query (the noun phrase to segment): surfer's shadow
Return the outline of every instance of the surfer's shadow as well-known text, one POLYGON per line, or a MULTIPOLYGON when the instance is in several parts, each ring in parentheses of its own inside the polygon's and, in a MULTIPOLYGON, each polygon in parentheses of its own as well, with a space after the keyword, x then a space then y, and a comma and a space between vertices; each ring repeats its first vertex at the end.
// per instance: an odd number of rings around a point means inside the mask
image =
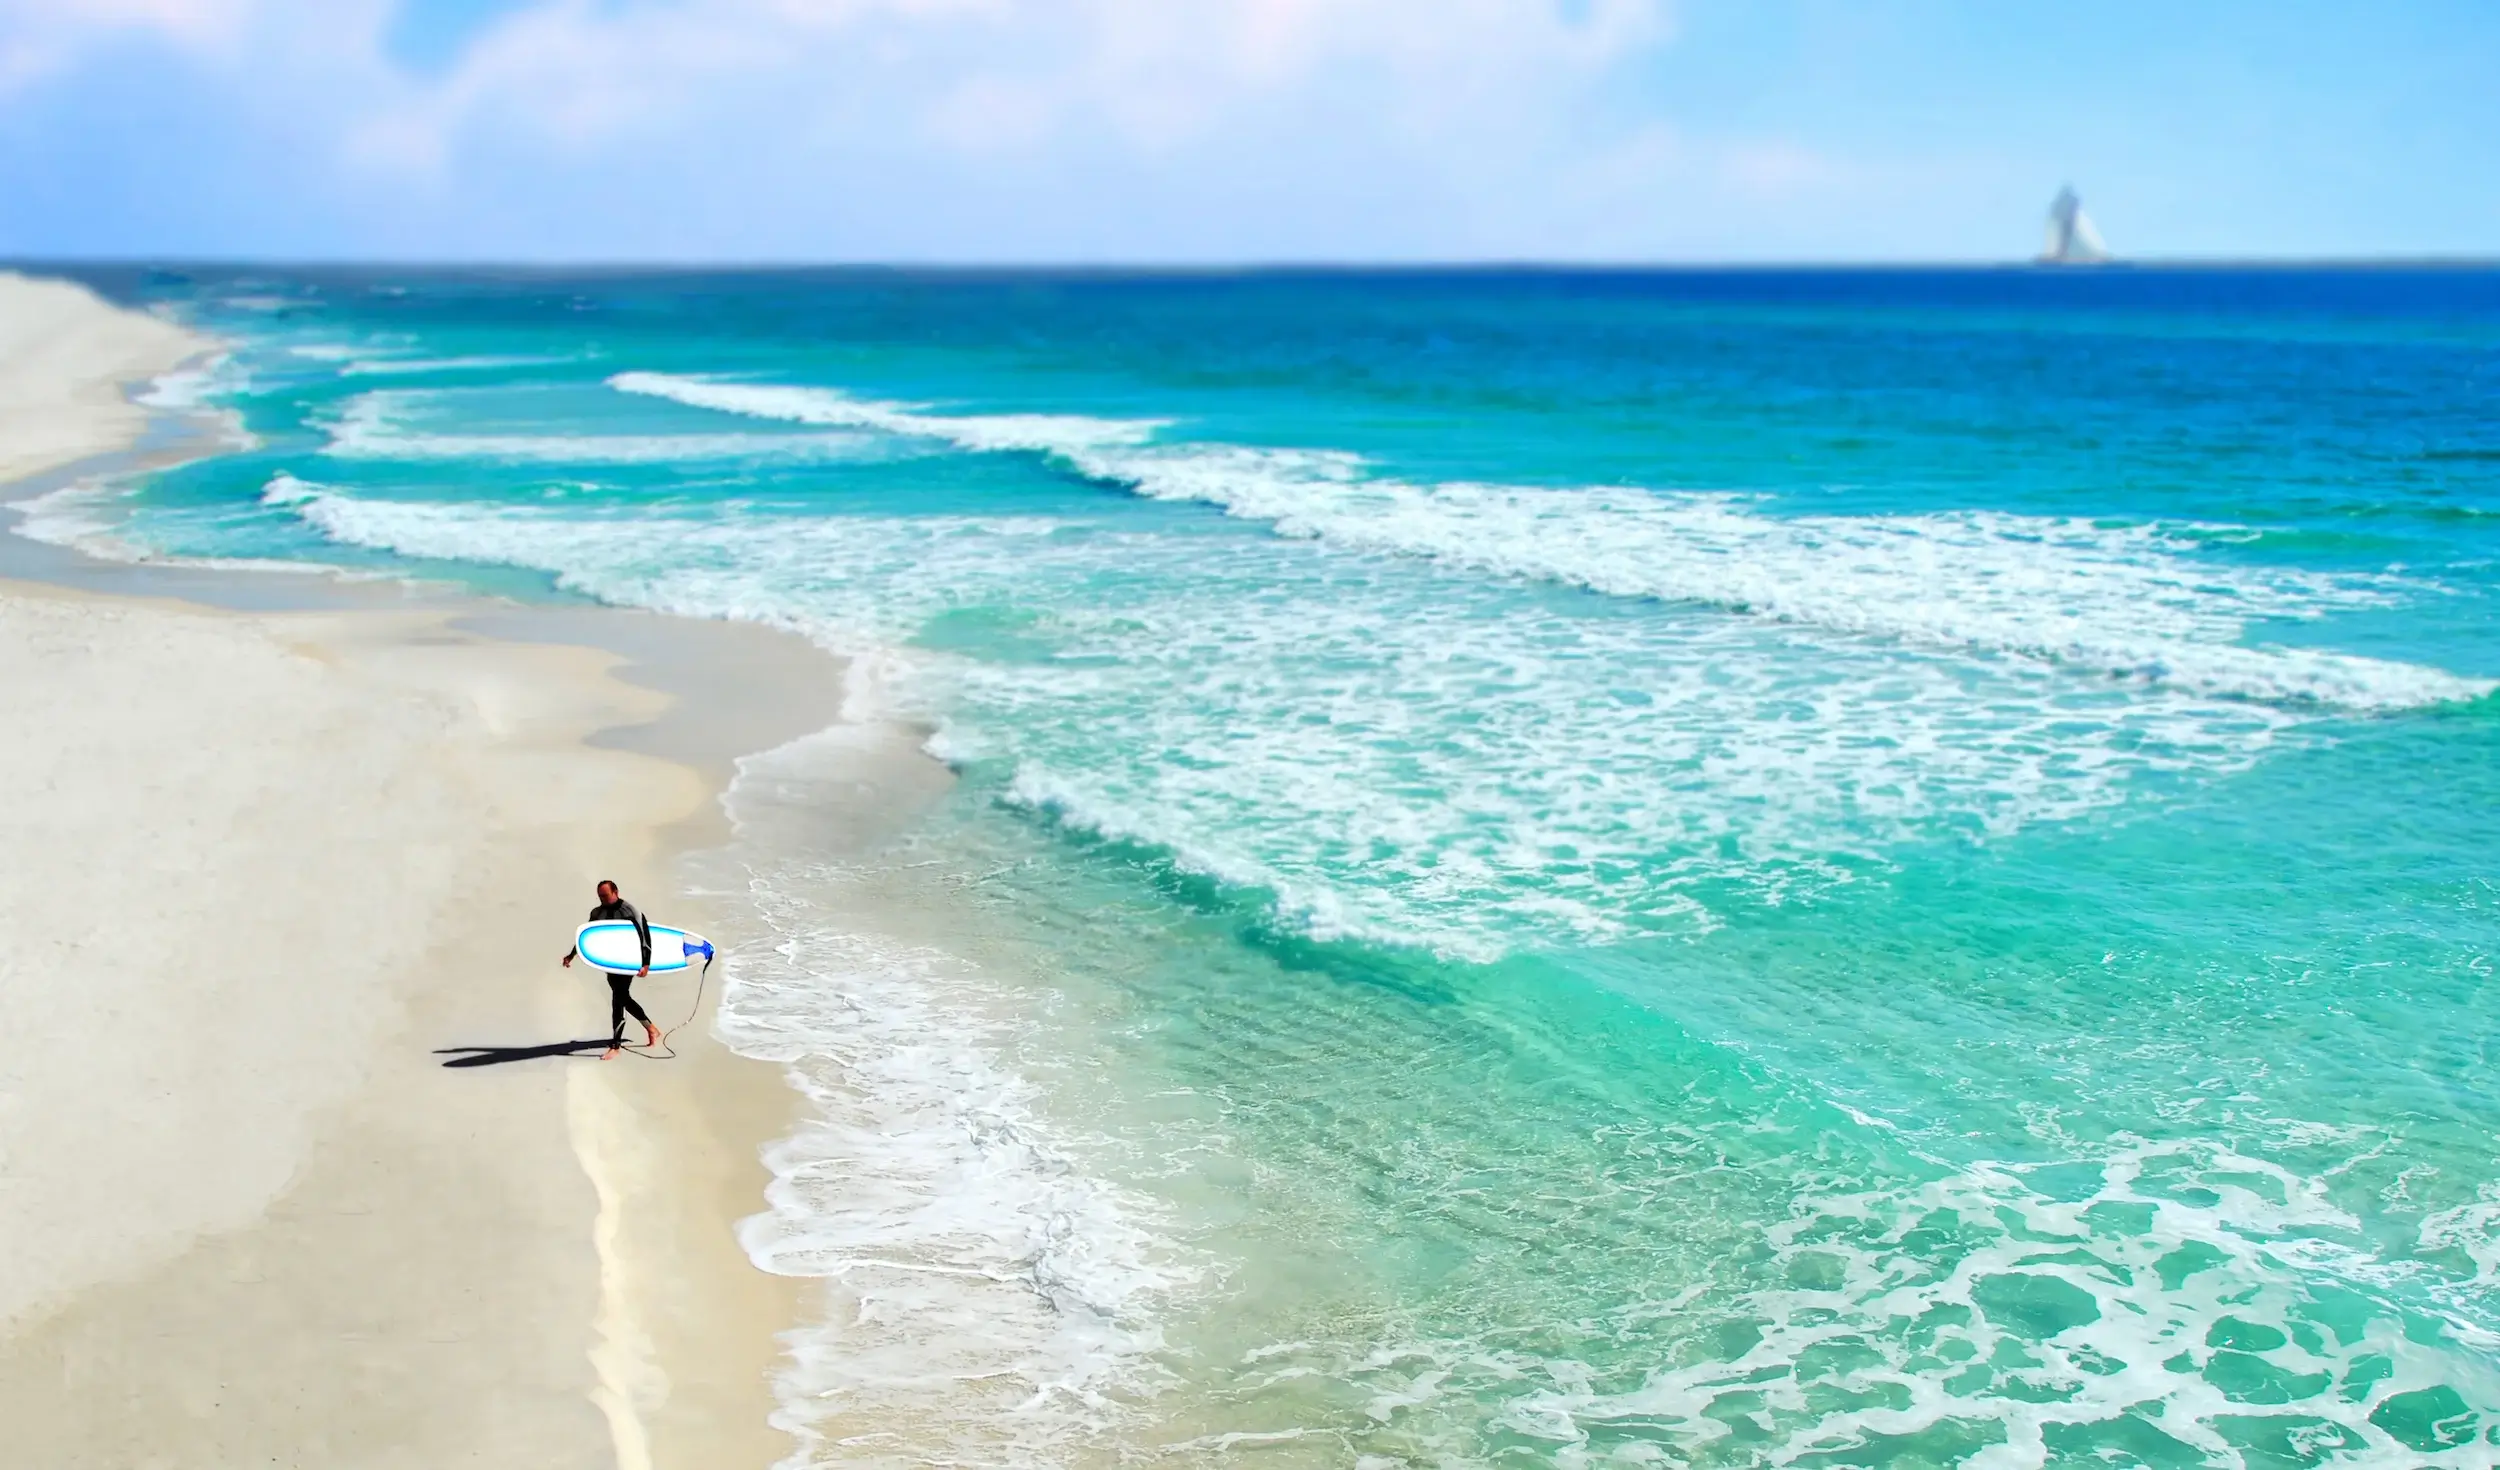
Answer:
POLYGON ((485 1066, 578 1055, 603 1053, 613 1044, 605 1037, 522 1046, 458 1046, 435 1049, 434 1055, 448 1057, 441 1065, 446 1068, 461 1068, 485 1066))

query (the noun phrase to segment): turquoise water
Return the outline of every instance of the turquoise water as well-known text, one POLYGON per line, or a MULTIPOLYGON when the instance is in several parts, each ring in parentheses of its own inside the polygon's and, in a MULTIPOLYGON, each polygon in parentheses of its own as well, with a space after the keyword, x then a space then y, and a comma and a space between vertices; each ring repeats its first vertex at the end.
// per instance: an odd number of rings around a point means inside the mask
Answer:
POLYGON ((744 835, 704 872, 743 896, 724 1034, 788 1065, 814 1104, 745 1243, 762 1265, 826 1282, 780 1388, 810 1456, 929 1463, 2233 1465, 2500 1464, 2500 1118, 2490 1057, 2500 911, 2500 273, 1997 271, 1239 276, 130 274, 103 283, 220 332, 233 355, 158 397, 234 416, 250 447, 36 506, 30 531, 105 549, 451 575, 502 591, 786 622, 850 654, 858 726, 751 761, 731 801, 744 835), (830 795, 863 730, 901 725, 961 773, 952 795, 887 844, 859 845, 830 795))

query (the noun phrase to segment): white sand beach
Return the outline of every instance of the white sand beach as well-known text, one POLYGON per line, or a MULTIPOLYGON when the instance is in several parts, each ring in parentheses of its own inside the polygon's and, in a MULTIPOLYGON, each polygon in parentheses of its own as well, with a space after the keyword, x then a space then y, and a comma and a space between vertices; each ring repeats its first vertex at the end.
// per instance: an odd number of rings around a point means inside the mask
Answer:
POLYGON ((0 485, 61 465, 113 451, 135 441, 146 427, 147 409, 131 401, 126 388, 211 351, 214 345, 158 317, 114 309, 80 285, 0 271, 0 485))
MULTIPOLYGON (((670 888, 666 832, 710 812, 712 784, 692 766, 584 742, 601 729, 655 719, 669 699, 616 678, 617 656, 578 646, 497 641, 454 627, 455 608, 249 614, 0 582, 0 1409, 13 1463, 50 1466, 767 1466, 790 1448, 767 1424, 776 1330, 792 1318, 791 1286, 750 1266, 730 1231, 761 1204, 757 1146, 780 1129, 791 1101, 775 1070, 720 1049, 699 1016, 673 1039, 680 1060, 504 1055, 603 1035, 607 1000, 596 973, 555 964, 603 875, 656 916, 700 927, 701 913, 670 888)), ((0 478, 15 479, 129 446, 146 422, 125 388, 211 346, 65 284, 0 275, 0 478)), ((811 650, 761 630, 717 627, 725 658, 811 660, 811 650)), ((652 981, 642 991, 663 1026, 686 1017, 693 983, 652 981)))

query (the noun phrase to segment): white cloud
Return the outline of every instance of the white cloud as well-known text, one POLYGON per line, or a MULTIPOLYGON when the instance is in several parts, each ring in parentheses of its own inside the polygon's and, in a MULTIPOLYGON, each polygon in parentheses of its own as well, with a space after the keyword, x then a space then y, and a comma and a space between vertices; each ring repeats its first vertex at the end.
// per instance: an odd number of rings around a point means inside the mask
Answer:
POLYGON ((1702 196, 1780 195, 1827 182, 1830 163, 1780 140, 1709 141, 1668 126, 1642 68, 1675 38, 1671 0, 638 0, 544 0, 496 18, 440 69, 412 71, 387 55, 394 0, 0 0, 0 77, 69 68, 140 36, 179 51, 226 85, 227 105, 278 140, 305 196, 327 189, 391 252, 923 258, 1209 258, 1638 255, 1702 196))
POLYGON ((0 26, 14 32, 22 29, 67 34, 131 29, 152 31, 198 43, 233 34, 261 7, 260 0, 9 0, 0 6, 0 26))
MULTIPOLYGON (((622 7, 560 0, 509 17, 473 41, 456 65, 430 84, 370 86, 341 136, 358 163, 446 180, 482 153, 542 148, 552 163, 706 137, 736 158, 717 167, 743 171, 771 158, 786 175, 852 177, 862 158, 920 157, 931 187, 982 190, 985 169, 1045 167, 1082 185, 1135 170, 1197 172, 1180 190, 1283 190, 1298 171, 1319 194, 1361 195, 1348 169, 1395 171, 1373 190, 1486 225, 1513 203, 1534 211, 1540 176, 1564 170, 1612 73, 1672 38, 1667 0, 1039 0, 693 0, 622 7)), ((1106 197, 1096 207, 1115 213, 1130 202, 1106 197)))
POLYGON ((212 51, 229 47, 246 29, 258 0, 0 0, 0 95, 74 66, 81 56, 100 45, 127 38, 154 39, 195 51, 212 51))
POLYGON ((694 0, 616 8, 581 0, 557 0, 495 26, 420 105, 431 126, 451 131, 480 116, 535 122, 551 134, 577 140, 697 106, 715 89, 812 74, 830 87, 902 83, 903 121, 976 148, 1065 126, 1105 125, 1141 149, 1170 147, 1246 111, 1293 104, 1297 88, 1332 69, 1361 68, 1377 80, 1382 109, 1414 120, 1518 111, 1666 36, 1665 0, 1589 0, 1575 19, 1549 0, 815 0, 694 0))

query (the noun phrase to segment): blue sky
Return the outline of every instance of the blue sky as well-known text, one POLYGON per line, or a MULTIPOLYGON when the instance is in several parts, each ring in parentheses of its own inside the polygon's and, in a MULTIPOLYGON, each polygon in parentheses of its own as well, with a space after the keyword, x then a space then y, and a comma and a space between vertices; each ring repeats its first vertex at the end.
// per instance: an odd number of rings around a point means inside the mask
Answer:
POLYGON ((1766 261, 2009 260, 2033 251, 2047 199, 2072 181, 2119 252, 2140 257, 2500 254, 2500 3, 2437 0, 2385 5, 1776 0, 0 0, 0 255, 395 259, 1156 262, 1485 260, 1766 261))

